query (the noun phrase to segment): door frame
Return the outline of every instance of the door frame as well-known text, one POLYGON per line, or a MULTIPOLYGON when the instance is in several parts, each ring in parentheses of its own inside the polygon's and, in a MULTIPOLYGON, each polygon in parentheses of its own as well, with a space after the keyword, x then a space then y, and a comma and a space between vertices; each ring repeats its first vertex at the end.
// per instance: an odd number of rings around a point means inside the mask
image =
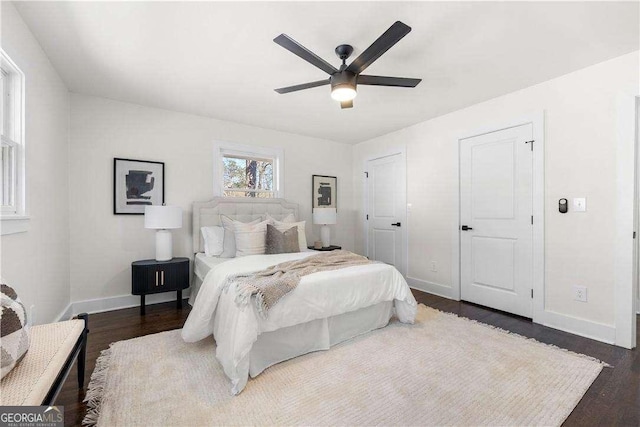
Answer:
POLYGON ((544 158, 545 139, 544 124, 544 111, 539 111, 522 116, 504 123, 483 127, 470 132, 461 133, 455 140, 453 166, 454 174, 452 194, 454 194, 453 207, 452 240, 452 299, 461 300, 460 244, 460 145, 462 140, 528 124, 532 125, 534 145, 533 156, 533 209, 534 221, 532 233, 533 257, 533 271, 532 286, 534 295, 533 300, 532 320, 536 323, 543 323, 544 319, 545 283, 544 264, 544 158))
POLYGON ((401 228, 401 235, 403 240, 402 245, 402 254, 403 260, 401 268, 397 268, 406 279, 408 273, 408 233, 407 210, 407 165, 406 148, 403 146, 398 146, 377 152, 366 157, 363 162, 363 172, 368 175, 363 179, 364 192, 364 213, 365 217, 363 223, 363 228, 365 248, 365 255, 369 257, 369 221, 365 218, 368 214, 369 206, 368 163, 372 161, 395 155, 400 155, 401 163, 403 167, 401 177, 401 185, 404 190, 401 196, 401 200, 403 208, 401 212, 402 217, 400 220, 403 225, 401 228))
MULTIPOLYGON (((637 234, 640 229, 640 213, 639 209, 640 199, 640 96, 635 96, 635 143, 634 147, 636 155, 634 171, 635 175, 634 204, 634 233, 635 239, 633 263, 633 288, 632 293, 636 296, 631 298, 635 300, 635 306, 633 311, 636 315, 640 315, 640 239, 637 234)), ((632 347, 636 347, 636 343, 632 338, 637 335, 633 329, 631 333, 632 339, 632 347)), ((632 327, 636 323, 632 321, 631 323, 632 327)))
POLYGON ((616 104, 616 176, 617 180, 616 191, 616 221, 614 278, 615 336, 614 345, 630 349, 636 347, 636 313, 639 307, 637 280, 638 269, 637 260, 640 239, 633 237, 633 233, 637 233, 640 220, 638 216, 638 205, 640 201, 640 154, 639 150, 640 138, 640 97, 636 93, 622 92, 617 95, 616 104))
MULTIPOLYGON (((636 347, 636 341, 637 333, 635 329, 636 322, 635 319, 636 315, 640 315, 640 236, 637 235, 640 231, 640 96, 634 96, 634 136, 634 183, 633 227, 634 232, 634 236, 632 268, 632 289, 633 311, 634 315, 629 323, 622 313, 619 322, 622 324, 626 323, 628 326, 630 339, 626 344, 631 348, 636 347)), ((621 297, 616 299, 616 310, 624 311, 626 301, 621 297)), ((623 118, 618 125, 623 135, 624 131, 627 127, 623 118)), ((627 101, 623 99, 618 101, 620 110, 624 111, 627 101)), ((624 145, 624 135, 619 139, 619 144, 624 145)), ((624 292, 620 293, 624 296, 624 292)))

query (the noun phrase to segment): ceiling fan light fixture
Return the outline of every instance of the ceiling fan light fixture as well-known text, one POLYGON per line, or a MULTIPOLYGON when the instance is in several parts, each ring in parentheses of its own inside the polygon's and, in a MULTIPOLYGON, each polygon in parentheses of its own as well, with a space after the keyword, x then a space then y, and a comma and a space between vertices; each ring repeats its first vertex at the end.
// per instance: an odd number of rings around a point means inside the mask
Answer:
POLYGON ((411 27, 397 20, 392 26, 388 29, 355 59, 347 66, 346 61, 354 51, 351 45, 343 44, 336 47, 335 52, 342 62, 338 69, 285 34, 281 34, 273 39, 275 43, 328 74, 330 79, 322 80, 275 89, 276 93, 283 94, 330 84, 332 99, 339 101, 342 109, 353 108, 353 100, 357 95, 357 85, 368 85, 392 87, 406 87, 411 88, 415 87, 420 83, 421 79, 366 75, 361 73, 411 31, 411 27))
POLYGON ((330 79, 331 83, 331 97, 335 100, 340 102, 351 101, 357 96, 356 86, 357 88, 356 74, 344 70, 333 74, 330 79))
POLYGON ((331 96, 334 100, 341 102, 353 100, 357 94, 355 87, 347 84, 337 85, 332 87, 331 96))

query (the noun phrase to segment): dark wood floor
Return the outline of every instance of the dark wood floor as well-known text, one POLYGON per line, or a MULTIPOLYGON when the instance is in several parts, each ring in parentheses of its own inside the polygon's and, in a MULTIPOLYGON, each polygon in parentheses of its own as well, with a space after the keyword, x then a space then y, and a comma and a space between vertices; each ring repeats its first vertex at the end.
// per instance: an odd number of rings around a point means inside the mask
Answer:
MULTIPOLYGON (((420 292, 414 291, 417 300, 426 305, 508 330, 550 344, 595 357, 613 366, 604 369, 567 420, 565 426, 640 426, 640 352, 636 350, 630 351, 535 324, 526 319, 467 303, 454 301, 420 292)), ((93 371, 98 354, 113 342, 182 327, 190 309, 188 304, 183 304, 184 309, 177 309, 174 302, 147 306, 147 315, 141 318, 138 308, 126 309, 91 315, 87 357, 87 378, 93 371)), ((84 416, 83 392, 78 390, 76 372, 72 370, 56 403, 65 407, 65 426, 79 426, 84 416)))

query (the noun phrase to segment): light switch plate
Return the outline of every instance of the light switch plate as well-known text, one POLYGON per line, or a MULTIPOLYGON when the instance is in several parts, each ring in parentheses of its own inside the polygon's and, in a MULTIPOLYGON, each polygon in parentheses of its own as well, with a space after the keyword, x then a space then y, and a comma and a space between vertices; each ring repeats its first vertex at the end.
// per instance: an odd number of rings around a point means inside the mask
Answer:
POLYGON ((586 210, 586 198, 573 198, 573 211, 576 212, 585 212, 586 210))

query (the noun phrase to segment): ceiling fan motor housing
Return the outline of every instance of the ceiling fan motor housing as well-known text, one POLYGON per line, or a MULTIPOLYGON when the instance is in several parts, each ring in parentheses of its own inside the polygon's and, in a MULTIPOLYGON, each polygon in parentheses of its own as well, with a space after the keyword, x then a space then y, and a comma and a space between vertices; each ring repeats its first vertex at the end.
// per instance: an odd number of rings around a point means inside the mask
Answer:
POLYGON ((346 87, 351 88, 355 90, 357 81, 356 74, 349 71, 344 70, 337 73, 332 74, 330 78, 331 86, 331 90, 342 87, 346 87))

